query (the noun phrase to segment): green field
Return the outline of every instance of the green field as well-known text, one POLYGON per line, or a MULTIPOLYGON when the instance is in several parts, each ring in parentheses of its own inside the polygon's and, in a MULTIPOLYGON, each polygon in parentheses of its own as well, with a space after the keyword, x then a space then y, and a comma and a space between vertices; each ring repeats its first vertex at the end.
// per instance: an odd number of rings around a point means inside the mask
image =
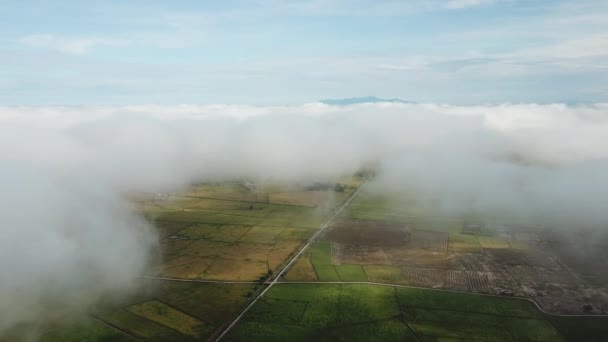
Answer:
POLYGON ((39 337, 39 341, 44 342, 76 342, 87 341, 85 342, 102 341, 133 342, 137 340, 133 338, 113 328, 112 328, 88 318, 83 318, 77 320, 66 326, 65 325, 61 325, 51 328, 41 336, 39 337))
POLYGON ((321 340, 326 341, 409 341, 535 341, 601 341, 605 336, 607 319, 588 320, 562 317, 557 318, 543 314, 530 302, 524 300, 467 294, 462 294, 420 289, 387 287, 375 285, 349 284, 338 285, 328 284, 291 284, 285 283, 274 286, 228 335, 228 341, 281 341, 287 338, 291 341, 321 340), (588 323, 582 327, 578 326, 583 321, 588 323))
MULTIPOLYGON (((282 280, 266 293, 228 333, 224 340, 231 341, 608 341, 608 317, 559 317, 542 314, 532 302, 520 299, 413 288, 364 284, 319 284, 298 282, 375 282, 393 284, 409 284, 409 277, 429 278, 427 273, 411 273, 415 267, 445 267, 440 257, 446 253, 481 254, 484 250, 526 248, 505 241, 489 231, 478 236, 461 233, 464 217, 444 217, 422 206, 411 197, 388 198, 372 192, 363 192, 339 217, 406 223, 418 231, 449 232, 449 238, 442 252, 422 252, 403 249, 387 250, 392 262, 402 259, 415 266, 394 263, 342 262, 346 250, 323 234, 294 264, 282 280)), ((68 324, 47 326, 40 334, 40 341, 189 341, 213 339, 267 285, 263 282, 277 272, 298 250, 332 212, 326 202, 328 198, 335 198, 334 208, 354 191, 354 187, 345 183, 346 191, 333 194, 298 189, 291 198, 288 191, 270 185, 258 193, 249 191, 238 183, 197 185, 185 193, 160 202, 148 201, 140 204, 146 216, 155 222, 161 238, 162 262, 147 275, 173 278, 177 280, 145 279, 138 293, 122 301, 91 310, 91 317, 85 315, 68 324), (189 280, 229 281, 224 283, 185 282, 189 280)), ((368 261, 378 256, 370 251, 368 261)))

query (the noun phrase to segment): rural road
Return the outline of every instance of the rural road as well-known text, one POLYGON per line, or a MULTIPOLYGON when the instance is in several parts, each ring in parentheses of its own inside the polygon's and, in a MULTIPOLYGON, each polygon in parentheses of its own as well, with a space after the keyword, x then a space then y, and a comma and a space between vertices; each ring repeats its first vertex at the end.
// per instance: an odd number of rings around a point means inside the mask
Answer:
POLYGON ((350 203, 359 193, 367 183, 365 180, 339 209, 327 220, 320 227, 309 239, 308 241, 275 276, 272 281, 268 282, 268 286, 245 307, 239 314, 222 332, 214 341, 220 341, 253 306, 256 302, 264 296, 274 285, 278 283, 280 279, 283 275, 299 258, 310 246, 316 239, 333 221, 350 203))
POLYGON ((203 283, 207 283, 230 284, 259 284, 259 282, 253 281, 237 281, 213 280, 197 279, 175 278, 167 277, 145 276, 139 276, 139 278, 151 279, 169 281, 186 282, 203 283))

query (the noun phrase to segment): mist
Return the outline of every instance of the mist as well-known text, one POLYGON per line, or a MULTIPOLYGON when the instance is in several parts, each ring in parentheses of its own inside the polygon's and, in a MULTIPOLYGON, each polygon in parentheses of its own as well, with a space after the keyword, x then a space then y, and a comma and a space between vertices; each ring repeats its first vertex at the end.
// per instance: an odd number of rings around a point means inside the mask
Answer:
POLYGON ((491 106, 461 106, 387 103, 335 106, 315 103, 292 107, 210 106, 43 107, 0 107, 0 180, 3 193, 0 210, 3 223, 0 232, 0 307, 0 335, 15 325, 44 319, 55 303, 69 303, 81 311, 102 297, 131 290, 157 247, 154 229, 133 211, 125 196, 134 192, 179 191, 193 182, 247 178, 261 182, 330 181, 355 172, 370 161, 379 165, 378 175, 369 188, 380 192, 416 194, 422 204, 442 213, 488 212, 577 227, 582 226, 608 228, 608 113, 608 104, 571 106, 565 105, 510 104, 491 106))

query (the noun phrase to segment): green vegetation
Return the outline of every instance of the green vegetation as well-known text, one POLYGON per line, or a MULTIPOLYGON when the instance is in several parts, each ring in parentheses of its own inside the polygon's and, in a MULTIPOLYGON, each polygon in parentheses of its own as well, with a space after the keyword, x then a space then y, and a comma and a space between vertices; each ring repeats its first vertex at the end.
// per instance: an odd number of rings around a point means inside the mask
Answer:
POLYGON ((189 336, 196 337, 207 335, 214 329, 211 326, 168 305, 157 300, 153 300, 133 305, 127 308, 127 310, 138 315, 189 336))
MULTIPOLYGON (((343 200, 355 189, 345 181, 333 195, 318 191, 301 191, 291 197, 289 192, 268 188, 266 193, 255 193, 238 184, 199 184, 177 200, 147 204, 147 217, 155 219, 162 239, 163 263, 155 275, 176 278, 260 282, 251 284, 201 283, 145 279, 141 292, 114 308, 101 310, 95 316, 108 325, 85 318, 67 326, 49 328, 39 337, 43 341, 128 341, 138 339, 153 341, 184 341, 208 339, 223 328, 264 286, 263 281, 279 268, 313 233, 327 216, 322 210, 322 202, 331 197, 343 200)), ((523 300, 433 290, 361 284, 313 284, 279 283, 257 302, 227 336, 228 341, 558 341, 603 341, 608 335, 608 318, 553 317, 543 314, 530 302, 523 300)), ((448 262, 441 253, 479 253, 484 249, 508 249, 516 246, 488 233, 482 236, 462 234, 462 218, 446 218, 427 210, 411 198, 387 198, 364 192, 354 200, 343 217, 403 222, 413 229, 449 232, 449 240, 444 239, 442 252, 395 248, 346 249, 336 245, 332 252, 332 241, 316 241, 285 276, 286 281, 314 281, 404 283, 418 279, 435 279, 423 270, 445 269, 448 262)), ((430 242, 441 239, 428 235, 422 236, 430 242)), ((463 261, 474 265, 476 259, 472 257, 463 261)))
POLYGON ((50 329, 44 334, 40 336, 39 341, 44 342, 83 342, 106 341, 129 342, 137 341, 135 339, 103 324, 88 318, 83 318, 67 325, 54 327, 50 329))
POLYGON ((162 342, 167 341, 184 340, 183 341, 193 340, 189 336, 182 334, 177 331, 125 310, 120 309, 100 315, 100 318, 104 321, 125 331, 141 338, 162 342))
POLYGON ((334 267, 341 281, 353 282, 364 281, 368 281, 367 275, 363 269, 360 265, 339 265, 334 267))
POLYGON ((452 293, 421 289, 399 288, 359 284, 338 285, 328 284, 291 284, 284 283, 275 286, 243 319, 228 335, 232 341, 280 340, 288 336, 294 336, 289 340, 304 340, 319 339, 323 341, 338 340, 348 341, 393 340, 416 340, 416 336, 425 341, 461 340, 514 341, 560 341, 565 336, 552 325, 552 320, 539 312, 533 304, 523 300, 466 294, 452 293))
POLYGON ((340 278, 332 265, 314 265, 314 268, 317 275, 319 281, 340 281, 340 278))
POLYGON ((311 256, 311 262, 314 266, 319 265, 332 265, 331 258, 332 253, 331 248, 331 242, 327 241, 316 241, 310 248, 309 252, 311 256))
POLYGON ((604 342, 608 340, 608 317, 559 317, 553 316, 548 319, 560 332, 568 341, 600 341, 604 342))

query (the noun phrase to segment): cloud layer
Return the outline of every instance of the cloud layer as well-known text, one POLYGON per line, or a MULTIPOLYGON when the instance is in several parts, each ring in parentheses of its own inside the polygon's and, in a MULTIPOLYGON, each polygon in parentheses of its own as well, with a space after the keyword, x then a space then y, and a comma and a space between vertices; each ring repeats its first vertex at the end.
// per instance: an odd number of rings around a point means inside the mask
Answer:
POLYGON ((150 228, 130 211, 123 195, 138 191, 173 191, 194 181, 241 178, 280 181, 331 179, 357 171, 365 162, 379 162, 381 169, 375 187, 388 191, 414 193, 424 205, 439 213, 460 214, 481 212, 514 216, 522 219, 582 226, 607 227, 608 215, 603 208, 608 199, 608 104, 582 106, 521 104, 493 106, 452 106, 432 104, 362 104, 342 107, 313 103, 294 107, 211 106, 41 107, 0 107, 0 186, 5 190, 0 211, 4 223, 0 229, 1 308, 0 333, 17 323, 40 319, 52 302, 67 301, 80 290, 87 294, 81 307, 103 295, 131 287, 133 277, 142 273, 155 240, 150 228))

